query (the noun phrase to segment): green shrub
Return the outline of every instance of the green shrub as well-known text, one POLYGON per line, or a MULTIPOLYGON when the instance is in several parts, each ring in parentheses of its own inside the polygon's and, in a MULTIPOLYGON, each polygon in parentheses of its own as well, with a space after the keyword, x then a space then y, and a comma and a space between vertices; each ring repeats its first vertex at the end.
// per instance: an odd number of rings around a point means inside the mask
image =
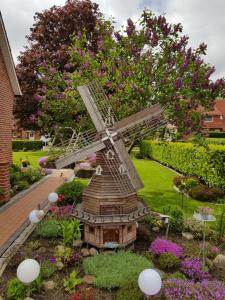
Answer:
POLYGON ((170 217, 170 230, 174 231, 175 232, 181 232, 183 227, 184 215, 183 211, 179 206, 173 205, 167 205, 162 208, 163 209, 163 213, 169 215, 170 217))
POLYGON ((223 138, 207 138, 206 141, 207 144, 212 144, 225 145, 225 137, 223 138))
POLYGON ((192 189, 197 186, 198 182, 196 179, 192 178, 186 178, 188 179, 184 180, 184 184, 182 185, 184 185, 184 189, 187 191, 191 190, 192 189))
POLYGON ((161 268, 161 269, 166 270, 171 268, 175 268, 179 266, 180 262, 180 259, 173 255, 174 254, 168 253, 162 253, 159 258, 159 260, 158 262, 161 268))
POLYGON ((192 198, 197 200, 204 201, 214 202, 218 200, 218 198, 223 198, 224 196, 224 192, 221 190, 217 188, 211 188, 206 186, 202 184, 199 184, 190 189, 189 194, 192 198))
POLYGON ((40 275, 37 280, 28 285, 26 285, 21 282, 15 277, 8 281, 7 288, 7 295, 8 299, 17 300, 22 300, 26 298, 28 296, 32 296, 40 289, 41 283, 40 275))
POLYGON ((221 132, 213 131, 211 132, 209 132, 209 137, 212 138, 225 138, 225 132, 221 132))
POLYGON ((46 279, 52 276, 57 270, 57 269, 56 265, 48 261, 45 261, 45 262, 41 264, 41 277, 44 279, 46 279))
POLYGON ((185 280, 186 278, 186 277, 183 273, 179 272, 176 272, 171 274, 167 277, 173 279, 178 279, 185 280))
POLYGON ((74 181, 64 183, 61 187, 58 188, 56 192, 60 195, 61 194, 65 195, 64 196, 64 200, 59 202, 58 201, 58 205, 64 205, 76 203, 80 203, 82 199, 82 196, 84 188, 85 187, 83 183, 79 181, 75 180, 72 180, 74 181))
MULTIPOLYGON (((192 233, 193 234, 195 238, 200 239, 204 238, 203 237, 203 232, 204 226, 203 222, 196 220, 192 218, 188 218, 184 220, 183 225, 183 231, 192 233)), ((212 237, 214 233, 213 232, 206 223, 205 228, 205 233, 207 238, 212 237)))
POLYGON ((71 219, 69 220, 63 220, 60 222, 64 246, 72 246, 74 241, 74 240, 82 238, 81 237, 81 222, 75 219, 71 219))
POLYGON ((27 182, 31 184, 41 179, 42 176, 39 170, 36 170, 32 168, 28 168, 23 172, 22 173, 22 178, 27 181, 27 182))
POLYGON ((172 142, 146 141, 146 140, 140 143, 140 151, 143 157, 148 157, 153 159, 173 168, 178 171, 188 175, 195 176, 201 179, 205 182, 210 186, 218 187, 225 190, 225 170, 224 166, 225 158, 225 146, 221 145, 209 145, 206 147, 196 145, 190 143, 172 142))
POLYGON ((60 236, 61 234, 61 230, 60 223, 57 221, 53 219, 47 219, 49 220, 45 220, 38 224, 36 231, 38 235, 44 238, 56 238, 60 236))
POLYGON ((12 147, 13 151, 32 151, 41 150, 44 145, 45 144, 41 141, 37 140, 32 141, 28 140, 13 140, 12 143, 12 147))
POLYGON ((77 285, 81 284, 82 280, 77 278, 77 273, 75 269, 74 271, 72 271, 68 277, 64 279, 63 285, 65 290, 66 291, 70 293, 74 292, 77 285))
POLYGON ((17 190, 20 191, 27 189, 30 185, 26 180, 21 180, 17 182, 17 190))
POLYGON ((121 287, 117 293, 116 298, 116 300, 141 300, 143 299, 143 295, 139 287, 138 288, 138 283, 135 281, 130 281, 129 283, 121 287))
POLYGON ((152 268, 152 263, 148 259, 142 256, 137 255, 127 251, 120 251, 111 255, 99 255, 85 259, 83 264, 84 268, 86 274, 95 275, 94 286, 101 288, 105 288, 112 289, 110 288, 122 287, 126 285, 130 282, 137 281, 139 273, 147 268, 152 268))
POLYGON ((10 280, 7 285, 7 296, 9 299, 16 300, 22 300, 27 296, 28 290, 28 286, 25 285, 21 282, 15 277, 10 280))

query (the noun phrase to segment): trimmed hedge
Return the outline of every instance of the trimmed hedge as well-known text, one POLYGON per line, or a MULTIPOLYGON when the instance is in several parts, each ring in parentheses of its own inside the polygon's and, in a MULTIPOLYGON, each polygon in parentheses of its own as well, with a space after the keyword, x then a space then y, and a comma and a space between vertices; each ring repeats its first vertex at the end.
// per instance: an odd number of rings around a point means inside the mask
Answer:
POLYGON ((12 147, 13 151, 26 151, 30 150, 33 151, 37 150, 41 150, 44 145, 43 141, 37 140, 32 141, 30 140, 13 140, 12 143, 12 147))
POLYGON ((225 131, 223 132, 212 131, 210 132, 209 133, 209 137, 212 138, 225 138, 225 131))
POLYGON ((212 144, 225 145, 225 138, 206 138, 206 143, 208 144, 212 144))
POLYGON ((143 140, 140 145, 140 152, 143 157, 148 157, 160 162, 165 165, 169 166, 182 173, 188 175, 194 175, 203 180, 210 186, 218 187, 225 190, 225 146, 221 145, 208 145, 207 148, 190 143, 172 142, 164 142, 143 140))

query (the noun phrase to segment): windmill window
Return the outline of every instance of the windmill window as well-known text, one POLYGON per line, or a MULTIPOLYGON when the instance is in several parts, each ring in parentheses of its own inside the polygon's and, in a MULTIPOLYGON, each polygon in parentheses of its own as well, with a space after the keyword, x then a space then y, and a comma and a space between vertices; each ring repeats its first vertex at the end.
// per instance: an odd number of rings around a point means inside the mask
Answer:
POLYGON ((114 155, 115 155, 113 151, 111 149, 107 151, 106 156, 108 160, 113 160, 114 159, 114 155))
POLYGON ((102 176, 102 168, 99 164, 96 168, 95 174, 100 176, 101 174, 102 176))
POLYGON ((89 232, 90 234, 94 234, 95 232, 95 228, 91 226, 89 226, 89 232))

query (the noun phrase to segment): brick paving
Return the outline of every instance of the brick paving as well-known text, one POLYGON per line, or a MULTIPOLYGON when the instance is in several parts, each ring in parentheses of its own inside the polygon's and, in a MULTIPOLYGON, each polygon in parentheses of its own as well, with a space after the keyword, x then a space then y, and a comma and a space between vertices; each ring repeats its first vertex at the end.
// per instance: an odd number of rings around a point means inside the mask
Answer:
POLYGON ((65 178, 69 179, 74 175, 73 170, 69 169, 62 170, 54 170, 53 174, 52 174, 42 182, 29 192, 23 196, 15 203, 9 207, 0 214, 0 250, 12 237, 23 225, 28 219, 28 216, 31 210, 37 208, 38 204, 43 204, 46 200, 49 193, 54 191, 63 183, 65 178), (63 176, 60 176, 62 172, 63 172, 63 176))

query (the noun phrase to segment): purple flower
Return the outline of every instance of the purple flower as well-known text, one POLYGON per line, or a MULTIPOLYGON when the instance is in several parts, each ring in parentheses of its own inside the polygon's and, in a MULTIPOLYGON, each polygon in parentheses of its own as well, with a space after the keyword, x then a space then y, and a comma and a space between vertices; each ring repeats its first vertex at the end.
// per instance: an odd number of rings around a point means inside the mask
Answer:
POLYGON ((148 28, 145 32, 144 36, 146 40, 149 40, 151 37, 151 32, 148 28))
POLYGON ((34 95, 34 99, 39 102, 40 101, 42 100, 42 96, 40 95, 36 95, 38 94, 34 95))
POLYGON ((119 41, 123 38, 122 37, 119 32, 115 32, 114 35, 118 42, 119 41))
POLYGON ((36 121, 36 116, 33 114, 31 114, 29 118, 29 119, 31 123, 35 123, 36 121))
POLYGON ((203 43, 202 42, 199 46, 199 48, 202 54, 206 55, 206 53, 207 45, 203 43))
POLYGON ((57 72, 56 68, 52 67, 49 69, 49 73, 53 75, 57 72))
POLYGON ((174 89, 177 90, 182 88, 182 83, 183 85, 182 80, 181 78, 177 78, 174 83, 174 89))
POLYGON ((73 64, 72 63, 68 63, 64 65, 64 69, 66 70, 70 70, 73 66, 73 64))
POLYGON ((52 263, 56 263, 56 257, 55 256, 51 256, 50 259, 51 264, 52 263))
POLYGON ((91 66, 90 65, 89 61, 86 61, 83 65, 84 70, 85 69, 87 69, 91 66))
POLYGON ((127 23, 129 27, 133 27, 134 25, 133 21, 129 18, 127 19, 127 23))
POLYGON ((175 243, 172 242, 168 240, 158 238, 154 241, 152 243, 149 249, 152 252, 159 255, 163 253, 170 253, 179 258, 182 256, 183 251, 181 247, 175 243))
POLYGON ((203 268, 201 260, 198 258, 185 258, 181 263, 181 271, 192 280, 201 281, 205 279, 211 280, 211 276, 209 273, 202 270, 203 268))
POLYGON ((203 280, 205 281, 195 283, 195 282, 188 280, 169 279, 164 281, 164 285, 162 290, 163 298, 168 299, 166 300, 184 299, 209 300, 223 300, 225 297, 225 287, 222 282, 217 281, 213 281, 203 280))

